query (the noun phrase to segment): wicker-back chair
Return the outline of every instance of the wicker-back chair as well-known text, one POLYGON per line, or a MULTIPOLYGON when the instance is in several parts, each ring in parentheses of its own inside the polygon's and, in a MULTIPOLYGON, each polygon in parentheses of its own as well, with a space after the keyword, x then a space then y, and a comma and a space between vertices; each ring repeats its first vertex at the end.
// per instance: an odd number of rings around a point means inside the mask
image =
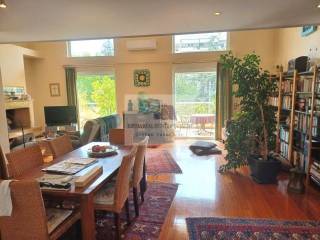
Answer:
POLYGON ((39 145, 34 145, 29 147, 21 149, 16 150, 6 154, 8 165, 9 174, 8 174, 11 178, 15 178, 20 176, 32 169, 41 166, 43 163, 43 157, 39 145))
MULTIPOLYGON (((143 177, 143 172, 145 157, 147 147, 149 139, 147 135, 144 140, 140 141, 138 144, 137 151, 134 164, 132 180, 130 184, 133 189, 134 203, 135 210, 136 216, 139 216, 138 191, 140 184, 141 181, 143 177)), ((144 201, 144 193, 140 188, 140 193, 142 201, 144 201)))
POLYGON ((120 214, 125 204, 126 208, 127 218, 127 222, 130 223, 129 208, 129 203, 128 198, 129 196, 130 180, 133 166, 138 146, 134 145, 131 151, 128 155, 123 157, 121 165, 115 182, 109 183, 95 195, 95 209, 100 210, 112 212, 114 213, 114 217, 116 229, 116 235, 117 239, 120 239, 120 214))
POLYGON ((49 142, 49 146, 53 156, 53 158, 56 158, 65 155, 65 154, 70 152, 73 151, 72 141, 68 135, 65 135, 58 137, 50 141, 49 142))
POLYGON ((59 209, 52 210, 53 209, 45 209, 39 185, 39 183, 35 181, 14 181, 10 183, 10 187, 12 203, 12 212, 11 216, 0 216, 1 240, 11 240, 15 239, 24 240, 40 240, 57 239, 71 227, 76 221, 80 219, 80 213, 76 211, 72 212, 59 209), (55 215, 50 214, 51 211, 55 211, 55 215), (47 221, 47 215, 51 216, 47 221))
POLYGON ((0 179, 7 179, 9 178, 8 167, 6 159, 1 146, 0 147, 0 179))

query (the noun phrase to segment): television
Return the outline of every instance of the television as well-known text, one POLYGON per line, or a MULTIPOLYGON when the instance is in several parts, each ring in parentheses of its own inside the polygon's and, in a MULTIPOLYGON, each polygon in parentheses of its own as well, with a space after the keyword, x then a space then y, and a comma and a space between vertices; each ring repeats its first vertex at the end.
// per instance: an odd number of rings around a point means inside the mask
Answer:
POLYGON ((70 125, 74 123, 77 123, 77 111, 75 106, 45 106, 44 108, 45 118, 45 122, 47 126, 61 126, 70 125))

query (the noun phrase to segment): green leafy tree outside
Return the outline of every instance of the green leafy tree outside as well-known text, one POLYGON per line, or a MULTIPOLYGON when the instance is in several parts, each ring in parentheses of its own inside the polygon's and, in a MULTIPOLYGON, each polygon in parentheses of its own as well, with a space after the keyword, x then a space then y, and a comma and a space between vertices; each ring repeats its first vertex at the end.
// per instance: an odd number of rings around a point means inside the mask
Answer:
POLYGON ((82 128, 86 121, 90 119, 94 119, 99 117, 108 115, 112 114, 116 112, 116 104, 115 81, 113 76, 105 75, 96 75, 78 74, 77 79, 77 86, 78 98, 80 117, 80 127, 82 128))

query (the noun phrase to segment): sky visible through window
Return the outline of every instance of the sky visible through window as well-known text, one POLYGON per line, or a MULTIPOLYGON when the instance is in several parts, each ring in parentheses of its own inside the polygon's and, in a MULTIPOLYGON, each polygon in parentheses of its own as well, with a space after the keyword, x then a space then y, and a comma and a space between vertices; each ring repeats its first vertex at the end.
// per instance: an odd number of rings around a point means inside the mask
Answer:
POLYGON ((100 39, 98 40, 90 40, 70 41, 69 44, 69 56, 72 57, 84 57, 105 56, 114 56, 114 44, 113 39, 100 39))
POLYGON ((225 32, 218 32, 216 33, 209 33, 193 34, 175 35, 174 38, 174 49, 175 53, 192 52, 218 51, 223 51, 227 50, 227 33, 225 32))

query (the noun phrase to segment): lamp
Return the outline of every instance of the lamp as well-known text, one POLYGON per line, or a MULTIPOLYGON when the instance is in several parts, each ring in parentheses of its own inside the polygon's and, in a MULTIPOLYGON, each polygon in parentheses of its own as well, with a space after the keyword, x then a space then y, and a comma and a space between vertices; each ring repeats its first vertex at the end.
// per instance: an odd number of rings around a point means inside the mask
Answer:
POLYGON ((0 8, 6 8, 7 7, 7 3, 6 5, 5 0, 0 0, 0 8))

